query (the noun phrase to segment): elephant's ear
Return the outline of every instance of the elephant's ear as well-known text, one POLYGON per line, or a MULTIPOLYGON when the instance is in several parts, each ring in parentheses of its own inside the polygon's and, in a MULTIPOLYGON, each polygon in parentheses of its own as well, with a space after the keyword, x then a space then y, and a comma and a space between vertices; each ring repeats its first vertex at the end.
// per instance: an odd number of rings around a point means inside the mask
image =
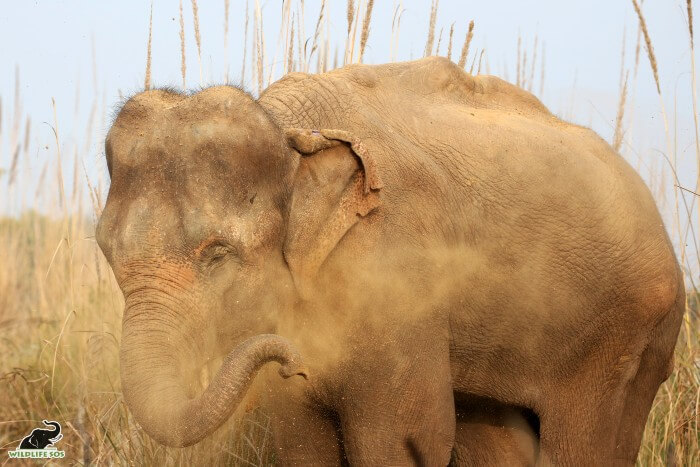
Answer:
POLYGON ((293 187, 287 235, 284 246, 284 254, 301 297, 308 300, 313 288, 313 280, 320 267, 345 234, 358 222, 379 206, 380 202, 379 194, 382 184, 373 159, 361 142, 353 134, 340 130, 325 130, 287 129, 285 134, 290 147, 299 152, 301 156, 293 187))

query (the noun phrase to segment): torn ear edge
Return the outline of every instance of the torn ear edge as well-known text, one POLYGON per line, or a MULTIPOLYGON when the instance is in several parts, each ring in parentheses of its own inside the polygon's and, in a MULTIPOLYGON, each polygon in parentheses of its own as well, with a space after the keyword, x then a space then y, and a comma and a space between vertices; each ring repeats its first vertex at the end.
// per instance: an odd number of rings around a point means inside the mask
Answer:
POLYGON ((351 148, 360 161, 364 172, 364 193, 367 194, 372 190, 378 190, 382 188, 383 184, 376 168, 375 163, 360 140, 351 133, 345 130, 329 129, 315 130, 294 128, 285 130, 285 136, 289 145, 303 155, 309 155, 343 144, 349 144, 351 148))
POLYGON ((306 300, 311 298, 317 273, 327 258, 345 235, 360 219, 366 216, 380 205, 379 191, 383 186, 373 158, 359 139, 349 132, 342 130, 314 130, 297 128, 284 130, 289 146, 301 154, 304 170, 300 168, 296 178, 290 213, 289 226, 284 246, 284 254, 301 299, 306 300), (352 171, 341 177, 334 176, 321 183, 324 178, 317 170, 346 170, 353 165, 342 163, 320 164, 312 163, 318 156, 327 161, 337 160, 339 145, 349 149, 346 153, 353 155, 358 163, 352 171), (343 185, 330 186, 339 183, 343 185))

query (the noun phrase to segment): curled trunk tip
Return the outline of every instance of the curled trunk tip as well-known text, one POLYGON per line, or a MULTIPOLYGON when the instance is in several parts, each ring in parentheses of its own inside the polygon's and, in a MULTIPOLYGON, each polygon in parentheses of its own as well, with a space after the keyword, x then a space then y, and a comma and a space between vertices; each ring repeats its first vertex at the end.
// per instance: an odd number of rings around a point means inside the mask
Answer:
POLYGON ((176 344, 168 342, 158 353, 150 351, 146 362, 140 354, 139 346, 154 348, 151 340, 146 342, 150 335, 141 329, 135 332, 130 325, 125 325, 121 354, 122 382, 125 401, 139 423, 150 436, 163 444, 175 447, 183 447, 197 443, 220 427, 233 413, 243 398, 258 371, 268 362, 277 362, 281 364, 279 373, 284 379, 299 375, 308 380, 308 372, 299 353, 289 341, 281 336, 270 334, 254 336, 241 343, 226 356, 221 367, 210 384, 198 398, 188 398, 185 379, 169 353, 176 344))

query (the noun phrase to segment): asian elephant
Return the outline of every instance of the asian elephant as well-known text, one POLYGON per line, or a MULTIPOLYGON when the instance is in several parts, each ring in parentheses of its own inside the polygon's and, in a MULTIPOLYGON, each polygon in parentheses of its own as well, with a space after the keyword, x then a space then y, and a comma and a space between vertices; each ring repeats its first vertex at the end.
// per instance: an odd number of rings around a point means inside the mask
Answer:
POLYGON ((157 441, 172 446, 189 446, 210 435, 232 414, 265 363, 279 362, 279 375, 266 365, 255 383, 262 388, 261 402, 272 417, 277 459, 284 465, 433 465, 494 463, 576 465, 633 465, 654 394, 672 370, 672 356, 684 309, 684 283, 675 255, 650 191, 631 167, 592 131, 557 119, 531 94, 492 76, 471 76, 445 58, 373 66, 354 65, 320 75, 291 73, 267 88, 257 100, 239 88, 218 85, 190 95, 164 89, 141 92, 124 103, 107 135, 105 153, 112 186, 95 234, 125 297, 120 361, 123 396, 138 423, 157 441), (197 384, 203 366, 216 357, 224 360, 207 388, 197 384))

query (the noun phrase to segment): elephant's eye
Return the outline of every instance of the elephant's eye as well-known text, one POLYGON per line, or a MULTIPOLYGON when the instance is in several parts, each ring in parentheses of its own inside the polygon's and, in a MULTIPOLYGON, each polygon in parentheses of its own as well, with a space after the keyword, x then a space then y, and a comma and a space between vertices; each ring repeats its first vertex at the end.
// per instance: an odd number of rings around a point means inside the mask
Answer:
POLYGON ((215 241, 203 248, 200 255, 201 261, 208 267, 215 267, 221 264, 231 257, 233 252, 235 253, 234 249, 229 245, 220 241, 215 241))

